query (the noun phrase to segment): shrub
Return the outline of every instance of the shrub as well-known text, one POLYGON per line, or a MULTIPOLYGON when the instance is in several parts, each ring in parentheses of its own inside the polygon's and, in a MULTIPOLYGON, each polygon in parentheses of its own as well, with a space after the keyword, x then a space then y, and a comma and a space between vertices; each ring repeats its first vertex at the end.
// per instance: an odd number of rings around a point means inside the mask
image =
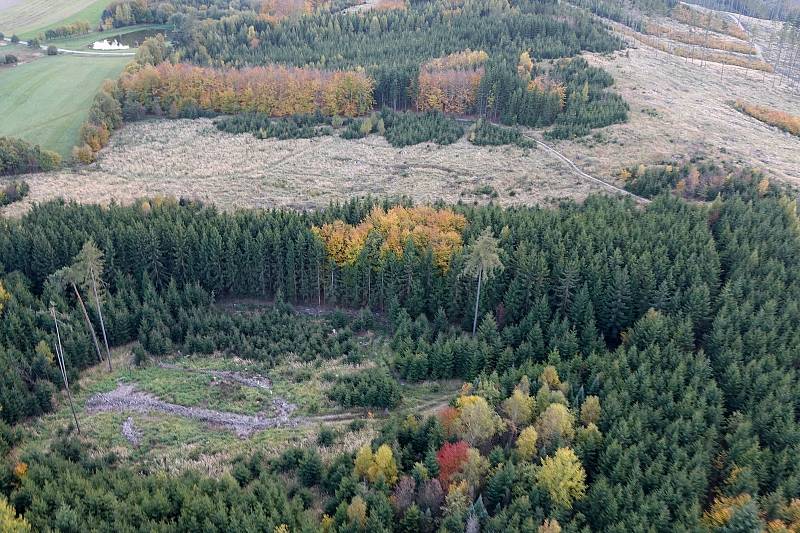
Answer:
POLYGON ((534 141, 525 137, 517 128, 509 128, 495 125, 483 119, 479 119, 471 133, 469 139, 471 143, 480 146, 491 146, 513 144, 525 148, 531 148, 535 147, 534 141))
POLYGON ((28 194, 29 190, 29 185, 24 181, 16 181, 16 180, 6 184, 0 184, 0 206, 4 206, 20 200, 28 194))
POLYGON ((10 175, 52 170, 61 165, 61 158, 59 154, 51 151, 42 149, 39 145, 34 145, 24 140, 6 137, 0 137, 0 175, 10 175))
POLYGON ((13 34, 11 38, 11 42, 15 44, 19 42, 19 39, 17 35, 15 34, 13 34))
POLYGON ((54 56, 58 54, 58 48, 53 45, 49 45, 47 48, 47 55, 52 56, 54 56))
POLYGON ((401 402, 400 384, 385 370, 373 368, 354 375, 341 377, 328 394, 330 399, 338 403, 344 408, 356 407, 393 408, 401 402))
POLYGON ((18 58, 14 55, 10 54, 6 54, 4 60, 5 64, 14 64, 18 63, 18 58))

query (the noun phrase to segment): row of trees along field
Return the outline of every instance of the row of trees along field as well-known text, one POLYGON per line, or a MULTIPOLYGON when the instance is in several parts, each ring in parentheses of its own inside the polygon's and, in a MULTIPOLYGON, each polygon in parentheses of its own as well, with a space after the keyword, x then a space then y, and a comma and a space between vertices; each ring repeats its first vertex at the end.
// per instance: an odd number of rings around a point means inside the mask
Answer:
MULTIPOLYGON (((627 531, 656 530, 759 531, 768 520, 775 529, 795 521, 800 482, 797 376, 800 311, 800 227, 795 204, 768 190, 749 188, 704 207, 661 195, 643 210, 630 202, 592 196, 584 205, 564 204, 559 209, 472 207, 434 210, 356 200, 318 212, 247 211, 225 214, 192 203, 155 199, 124 208, 52 203, 38 206, 22 219, 0 221, 0 263, 4 270, 0 300, 0 414, 6 450, 15 437, 8 425, 50 409, 59 374, 52 361, 54 333, 48 311, 52 301, 61 324, 68 369, 74 375, 102 353, 89 332, 102 308, 112 345, 137 340, 150 353, 221 351, 273 362, 290 350, 315 355, 329 326, 312 327, 281 307, 263 318, 234 319, 209 305, 222 295, 270 298, 291 302, 366 307, 385 314, 392 330, 392 372, 409 380, 454 377, 475 382, 449 415, 389 424, 372 450, 385 443, 395 459, 396 475, 370 475, 371 454, 341 456, 322 466, 302 453, 277 470, 297 473, 301 484, 320 486, 318 495, 301 492, 280 510, 257 510, 242 496, 274 482, 259 474, 266 462, 255 458, 248 470, 221 480, 118 475, 111 464, 93 462, 66 440, 60 453, 24 458, 31 471, 2 470, 0 488, 16 509, 39 525, 62 519, 101 529, 115 520, 141 530, 168 523, 168 529, 191 530, 195 503, 214 510, 216 528, 227 529, 235 517, 319 527, 305 508, 324 508, 339 531, 370 526, 399 530, 463 530, 469 519, 493 531, 523 530, 554 517, 566 530, 627 531), (464 507, 430 507, 384 506, 405 474, 420 488, 432 477, 445 441, 475 448, 489 466, 465 486, 464 507), (196 481, 209 490, 206 496, 173 499, 173 507, 156 512, 122 487, 167 483, 176 491, 196 481), (561 447, 575 449, 578 456, 560 458, 585 472, 583 490, 550 492, 541 472, 561 447), (578 430, 565 422, 594 394, 603 410, 587 442, 575 441, 578 430), (520 428, 559 430, 529 451, 509 422, 497 423, 500 411, 520 428), (103 291, 100 308, 90 302, 86 269, 98 273, 103 291), (546 364, 555 368, 531 401, 522 382, 542 377, 546 364), (69 503, 46 486, 54 476, 72 482, 69 503), (102 509, 93 504, 94 486, 108 488, 102 509), (422 436, 440 434, 421 424, 443 425, 443 440, 426 441, 422 436), (517 386, 523 391, 516 404, 501 408, 517 386), (447 421, 464 420, 466 408, 473 419, 451 431, 447 421), (520 458, 537 457, 538 468, 520 458)), ((378 383, 386 395, 336 394, 344 404, 396 404, 395 389, 379 375, 364 378, 365 390, 378 383)), ((358 351, 344 331, 329 356, 358 351)))

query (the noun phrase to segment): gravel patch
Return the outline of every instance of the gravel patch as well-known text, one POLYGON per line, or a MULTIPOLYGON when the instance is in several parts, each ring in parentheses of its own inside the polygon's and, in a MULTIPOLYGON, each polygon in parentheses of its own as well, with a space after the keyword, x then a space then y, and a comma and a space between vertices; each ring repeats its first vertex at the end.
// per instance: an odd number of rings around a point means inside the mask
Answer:
POLYGON ((281 398, 273 399, 273 405, 276 414, 272 418, 255 415, 247 415, 179 405, 162 401, 154 396, 140 391, 133 385, 121 384, 112 392, 96 394, 87 401, 86 408, 88 412, 133 412, 146 413, 159 412, 200 421, 212 425, 222 426, 233 431, 240 437, 246 437, 255 432, 272 428, 297 426, 298 420, 291 416, 297 407, 281 398))

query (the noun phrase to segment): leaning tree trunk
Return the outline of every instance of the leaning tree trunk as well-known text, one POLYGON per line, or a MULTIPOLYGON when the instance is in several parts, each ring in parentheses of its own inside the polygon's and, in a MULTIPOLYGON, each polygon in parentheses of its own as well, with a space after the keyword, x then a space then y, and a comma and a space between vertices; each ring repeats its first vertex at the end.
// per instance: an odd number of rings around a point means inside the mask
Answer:
POLYGON ((98 356, 100 362, 102 362, 103 357, 96 334, 89 318, 88 313, 85 306, 79 291, 74 283, 71 283, 72 287, 78 300, 80 306, 83 313, 86 324, 91 334, 98 356))
POLYGON ((81 432, 69 386, 69 383, 66 371, 65 364, 64 354, 60 336, 60 333, 54 307, 51 308, 51 313, 54 320, 56 333, 57 337, 56 352, 66 392, 78 433, 80 436, 81 432))
POLYGON ((104 320, 102 312, 101 305, 98 295, 95 277, 93 269, 90 268, 90 271, 92 279, 94 298, 100 322, 108 363, 110 373, 113 371, 110 351, 107 336, 106 329, 104 325, 104 320))
POLYGON ((481 290, 483 267, 479 271, 478 283, 476 297, 474 312, 474 316, 472 333, 473 337, 476 333, 478 315, 480 294, 481 290))

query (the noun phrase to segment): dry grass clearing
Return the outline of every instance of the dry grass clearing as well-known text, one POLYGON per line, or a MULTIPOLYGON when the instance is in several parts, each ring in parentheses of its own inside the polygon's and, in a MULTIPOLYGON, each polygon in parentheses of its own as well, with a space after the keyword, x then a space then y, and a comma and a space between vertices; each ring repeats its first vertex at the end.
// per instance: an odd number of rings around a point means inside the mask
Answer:
POLYGON ((800 114, 800 98, 787 89, 771 85, 773 75, 736 67, 707 63, 703 65, 640 45, 640 47, 608 56, 588 55, 589 62, 608 70, 616 79, 616 89, 631 106, 629 123, 607 127, 597 135, 581 140, 560 142, 555 146, 589 173, 609 180, 621 167, 689 156, 700 153, 710 158, 722 159, 763 169, 769 177, 800 186, 800 141, 795 137, 736 111, 730 103, 737 98, 779 109, 794 115, 800 114))
POLYGON ((213 203, 225 209, 244 207, 309 209, 357 196, 370 194, 378 197, 405 195, 422 204, 441 199, 450 202, 486 202, 492 200, 501 204, 549 204, 564 198, 580 200, 602 188, 575 175, 564 164, 542 150, 526 150, 515 146, 477 147, 463 139, 452 145, 443 147, 426 143, 400 149, 393 148, 383 138, 374 135, 355 141, 332 137, 281 141, 273 139, 259 140, 249 134, 233 135, 218 131, 209 119, 148 121, 130 124, 114 135, 109 146, 101 152, 98 162, 80 169, 25 176, 32 191, 24 201, 8 206, 5 213, 16 216, 28 209, 31 203, 62 197, 88 203, 129 202, 138 197, 154 195, 185 196, 213 203))

